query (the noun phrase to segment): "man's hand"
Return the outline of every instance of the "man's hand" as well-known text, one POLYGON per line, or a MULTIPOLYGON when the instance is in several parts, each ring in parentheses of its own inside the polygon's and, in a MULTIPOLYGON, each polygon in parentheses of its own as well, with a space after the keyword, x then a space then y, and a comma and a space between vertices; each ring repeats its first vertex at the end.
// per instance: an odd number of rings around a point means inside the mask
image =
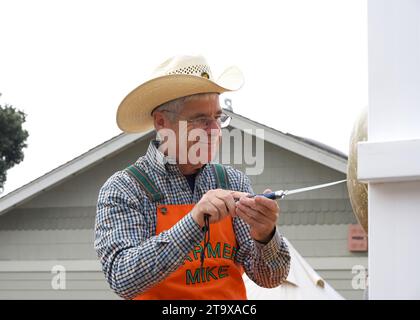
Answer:
MULTIPOLYGON (((250 225, 250 234, 253 239, 263 243, 268 243, 274 234, 274 232, 280 209, 276 201, 260 196, 252 198, 242 196, 236 204, 236 208, 235 215, 243 219, 246 223, 250 225)), ((273 192, 269 189, 266 189, 264 193, 273 192)))
POLYGON ((236 207, 235 206, 235 198, 237 199, 243 197, 247 195, 247 193, 235 191, 218 189, 207 191, 200 200, 194 207, 191 212, 193 220, 203 227, 204 225, 204 214, 210 215, 209 223, 214 223, 220 221, 230 214, 230 215, 234 216, 236 207))

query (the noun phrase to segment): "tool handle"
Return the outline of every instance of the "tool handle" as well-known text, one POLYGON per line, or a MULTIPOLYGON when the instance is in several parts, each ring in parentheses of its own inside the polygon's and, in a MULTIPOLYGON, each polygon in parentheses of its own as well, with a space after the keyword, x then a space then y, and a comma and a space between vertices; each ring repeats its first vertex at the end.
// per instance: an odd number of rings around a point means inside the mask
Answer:
POLYGON ((275 193, 276 192, 270 192, 272 193, 258 194, 250 195, 247 197, 251 197, 262 196, 273 200, 277 199, 277 197, 275 193))

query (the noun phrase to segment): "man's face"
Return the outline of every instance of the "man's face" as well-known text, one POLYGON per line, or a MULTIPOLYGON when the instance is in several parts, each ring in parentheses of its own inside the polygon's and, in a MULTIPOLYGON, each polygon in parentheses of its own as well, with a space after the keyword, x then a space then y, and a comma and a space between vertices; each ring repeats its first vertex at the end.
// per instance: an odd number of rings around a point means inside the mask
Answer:
POLYGON ((172 130, 175 134, 176 139, 168 139, 168 146, 175 143, 176 145, 176 155, 177 163, 182 164, 189 164, 199 168, 206 163, 210 162, 214 157, 219 145, 221 137, 221 131, 220 124, 217 120, 223 112, 219 103, 219 94, 212 94, 204 96, 198 95, 186 101, 181 111, 176 116, 175 121, 165 121, 165 125, 166 129, 172 130))

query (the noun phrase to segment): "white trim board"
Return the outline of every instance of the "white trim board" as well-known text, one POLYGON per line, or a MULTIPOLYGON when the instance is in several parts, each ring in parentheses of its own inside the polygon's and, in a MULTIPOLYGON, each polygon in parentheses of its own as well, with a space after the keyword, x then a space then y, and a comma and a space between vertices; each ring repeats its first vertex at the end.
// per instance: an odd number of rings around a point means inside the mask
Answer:
POLYGON ((420 180, 420 139, 414 139, 410 140, 391 141, 373 142, 358 142, 358 180, 365 182, 377 183, 392 182, 411 181, 420 180))

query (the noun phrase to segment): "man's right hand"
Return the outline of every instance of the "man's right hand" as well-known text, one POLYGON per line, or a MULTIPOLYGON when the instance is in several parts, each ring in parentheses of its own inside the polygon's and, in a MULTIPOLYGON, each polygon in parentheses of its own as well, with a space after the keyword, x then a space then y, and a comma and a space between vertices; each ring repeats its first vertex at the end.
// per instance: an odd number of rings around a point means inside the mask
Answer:
POLYGON ((220 189, 216 189, 207 191, 200 200, 194 207, 191 212, 193 218, 196 223, 200 225, 200 227, 204 227, 204 215, 207 214, 210 216, 209 223, 215 223, 224 219, 224 218, 229 215, 235 216, 235 199, 248 195, 248 193, 236 191, 220 189))

